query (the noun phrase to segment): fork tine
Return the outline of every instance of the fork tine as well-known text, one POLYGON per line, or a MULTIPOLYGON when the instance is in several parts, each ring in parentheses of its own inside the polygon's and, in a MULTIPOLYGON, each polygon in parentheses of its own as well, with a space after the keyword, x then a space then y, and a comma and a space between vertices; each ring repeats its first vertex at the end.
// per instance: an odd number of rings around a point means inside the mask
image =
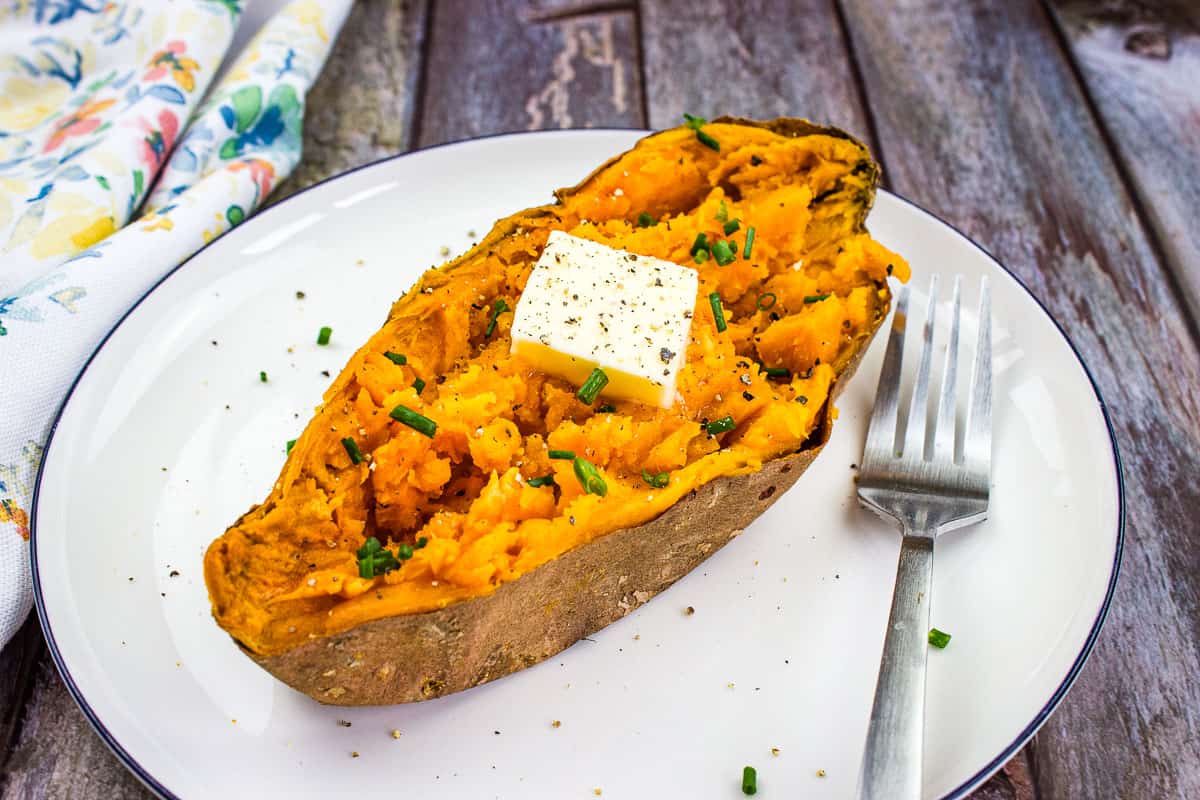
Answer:
POLYGON ((934 461, 949 463, 953 461, 955 447, 956 395, 958 350, 960 317, 961 275, 956 275, 954 279, 952 301, 952 319, 943 375, 934 435, 934 461))
POLYGON ((964 463, 986 471, 990 461, 992 428, 991 417, 992 393, 992 348, 990 310, 990 288, 986 276, 981 279, 978 340, 972 373, 971 390, 964 444, 964 463))
POLYGON ((928 413, 928 392, 931 369, 933 333, 937 303, 939 276, 935 274, 930 278, 929 299, 926 319, 923 327, 922 348, 918 369, 914 385, 906 427, 906 433, 902 454, 906 460, 920 460, 924 458, 925 433, 928 413))
POLYGON ((892 458, 895 448, 899 392, 909 298, 909 288, 905 286, 900 289, 887 346, 884 362, 880 374, 876 398, 869 424, 866 445, 864 451, 864 462, 874 458, 892 458))

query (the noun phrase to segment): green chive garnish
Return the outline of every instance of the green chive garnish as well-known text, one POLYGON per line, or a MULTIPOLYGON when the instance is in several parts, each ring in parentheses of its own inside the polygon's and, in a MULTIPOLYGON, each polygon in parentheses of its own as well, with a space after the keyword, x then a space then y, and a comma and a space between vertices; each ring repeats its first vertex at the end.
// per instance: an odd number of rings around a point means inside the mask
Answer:
POLYGON ((742 781, 742 790, 745 795, 755 795, 757 791, 757 777, 755 768, 751 766, 745 766, 743 770, 742 781))
POLYGON ((699 252, 704 251, 708 251, 709 247, 706 234, 701 231, 696 237, 689 253, 694 256, 699 252))
POLYGON ((725 234, 729 235, 739 230, 740 228, 740 220, 734 219, 726 222, 723 229, 725 234))
POLYGON ((526 482, 530 487, 536 488, 548 485, 553 485, 555 482, 553 473, 542 476, 528 479, 526 482))
POLYGON ((417 377, 412 384, 412 388, 414 388, 417 394, 420 395, 426 385, 425 381, 417 377))
POLYGON ((590 405, 593 403, 600 392, 609 382, 608 376, 599 368, 594 368, 589 376, 577 392, 578 399, 586 404, 590 405))
POLYGON ((485 338, 490 338, 494 333, 497 323, 499 314, 511 310, 504 299, 497 299, 494 304, 491 316, 485 332, 485 338))
POLYGON ((415 546, 416 549, 420 549, 425 548, 429 541, 428 537, 422 536, 417 539, 415 546))
POLYGON ((724 223, 728 220, 728 210, 725 201, 721 200, 719 204, 719 208, 717 213, 715 216, 716 221, 724 223))
POLYGON ((769 378, 789 378, 791 374, 790 370, 784 367, 762 367, 763 373, 769 378))
POLYGON ((320 328, 317 340, 317 344, 323 346, 328 345, 330 340, 332 331, 331 327, 326 326, 320 328))
POLYGON ((743 259, 749 260, 751 256, 756 230, 753 226, 747 228, 746 241, 743 252, 743 259))
POLYGON ((655 225, 655 220, 648 212, 642 212, 638 215, 637 222, 637 227, 642 228, 651 227, 655 225))
POLYGON ((947 646, 951 639, 951 635, 936 628, 931 628, 928 635, 928 641, 930 645, 939 649, 943 649, 947 646))
POLYGON ((552 450, 554 449, 548 451, 548 455, 550 459, 563 460, 574 460, 576 457, 574 451, 568 450, 552 450))
POLYGON ((706 118, 691 115, 685 112, 683 115, 684 117, 686 126, 694 130, 699 130, 700 127, 707 123, 706 118))
POLYGON ((596 413, 612 413, 616 411, 616 407, 611 404, 604 404, 596 408, 596 413))
POLYGON ((654 474, 649 473, 646 469, 642 469, 641 474, 643 481, 654 488, 665 488, 669 483, 669 473, 665 472, 654 474))
POLYGON ((341 442, 354 465, 360 464, 363 460, 363 456, 354 439, 349 437, 341 439, 341 442))
POLYGON ((295 445, 297 441, 296 439, 286 441, 286 447, 285 452, 289 454, 295 445))
POLYGON ((737 426, 732 417, 728 415, 719 419, 708 422, 704 426, 707 433, 711 435, 715 435, 733 430, 737 426))
POLYGON ((597 468, 588 461, 582 458, 576 457, 573 463, 574 471, 586 493, 604 497, 607 493, 607 486, 597 468))
POLYGON ((264 371, 260 371, 259 376, 260 374, 260 382, 266 383, 268 380, 267 373, 264 371))
POLYGON ((724 240, 720 240, 712 244, 712 254, 718 265, 725 266, 736 260, 736 248, 730 246, 730 242, 724 240))
POLYGON ((806 304, 811 304, 823 301, 824 300, 831 296, 829 292, 824 294, 805 296, 802 301, 806 304))
POLYGON ((387 351, 383 355, 397 365, 403 365, 407 364, 407 359, 404 354, 396 353, 391 351, 387 351))
POLYGON ((694 258, 695 263, 702 264, 706 262, 709 258, 709 252, 706 250, 701 250, 695 253, 694 258))
POLYGON ((698 129, 696 133, 697 138, 701 143, 715 151, 720 151, 720 145, 718 141, 706 132, 698 129))
POLYGON ((397 558, 402 561, 411 559, 413 555, 414 550, 412 546, 407 544, 401 544, 397 550, 397 558))
POLYGON ((417 412, 402 405, 398 405, 390 412, 389 416, 398 421, 433 439, 437 426, 434 421, 417 412))
POLYGON ((370 536, 356 552, 360 577, 370 579, 400 566, 395 557, 390 550, 383 548, 378 539, 370 536))
POLYGON ((775 294, 767 291, 766 293, 760 294, 757 300, 757 308, 761 310, 768 310, 776 304, 777 298, 775 294))
POLYGON ((720 295, 714 292, 709 295, 709 299, 718 332, 724 332, 727 328, 727 323, 722 308, 720 295))

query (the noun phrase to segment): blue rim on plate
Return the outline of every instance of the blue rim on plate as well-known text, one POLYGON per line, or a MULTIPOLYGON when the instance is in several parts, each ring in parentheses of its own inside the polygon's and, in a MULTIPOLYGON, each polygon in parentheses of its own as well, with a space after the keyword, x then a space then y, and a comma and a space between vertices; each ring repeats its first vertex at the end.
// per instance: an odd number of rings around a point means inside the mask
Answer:
MULTIPOLYGON (((1069 347, 1088 379, 1107 429, 1117 481, 1118 521, 1114 561, 1104 599, 1082 648, 1063 680, 1043 707, 1013 741, 992 760, 940 800, 958 800, 983 783, 1021 749, 1061 703, 1092 651, 1109 610, 1119 575, 1125 540, 1125 490, 1121 458, 1108 409, 1093 375, 1074 343, 1051 313, 1018 276, 985 248, 957 227, 943 220, 916 203, 894 192, 887 193, 934 221, 951 229, 985 255, 1025 292, 1052 323, 1069 347)), ((62 415, 84 374, 118 328, 161 285, 222 237, 206 244, 186 260, 163 275, 113 324, 79 371, 54 416, 35 481, 30 518, 30 553, 34 599, 38 617, 52 659, 72 697, 103 742, 142 783, 161 797, 176 800, 181 799, 160 783, 117 741, 88 703, 63 660, 45 610, 37 557, 38 509, 44 469, 62 415)), ((253 219, 264 217, 297 197, 342 177, 414 154, 475 141, 514 136, 559 135, 562 131, 547 132, 507 132, 438 144, 370 162, 321 180, 258 212, 253 219)), ((648 134, 654 131, 632 128, 588 128, 589 132, 635 132, 648 134)))

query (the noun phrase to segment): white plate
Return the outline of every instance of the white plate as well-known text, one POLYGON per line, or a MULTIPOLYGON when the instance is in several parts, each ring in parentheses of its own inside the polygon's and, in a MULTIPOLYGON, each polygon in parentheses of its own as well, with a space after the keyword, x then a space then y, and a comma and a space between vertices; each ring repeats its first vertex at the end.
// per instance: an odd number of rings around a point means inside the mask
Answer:
MULTIPOLYGON (((211 619, 201 569, 203 549, 239 514, 266 494, 284 458, 284 442, 299 433, 329 380, 383 319, 389 306, 447 246, 460 252, 497 217, 550 199, 550 188, 569 185, 640 137, 634 131, 575 131, 503 136, 417 152, 341 176, 274 206, 206 248, 145 296, 100 346, 65 402, 45 456, 35 501, 33 552, 38 611, 57 664, 88 718, 131 770, 162 795, 188 798, 302 796, 493 798, 628 798, 737 798, 743 764, 756 765, 763 797, 846 798, 853 794, 893 580, 899 537, 856 503, 851 465, 859 459, 885 337, 881 336, 845 395, 831 443, 803 480, 745 533, 646 607, 542 664, 480 688, 416 705, 362 709, 323 707, 273 680, 240 653, 211 619), (334 328, 329 348, 313 343, 322 325, 334 328)), ((1063 333, 1014 277, 962 235, 906 201, 882 192, 869 221, 876 237, 910 258, 919 290, 932 270, 963 272, 967 297, 975 297, 980 276, 991 275, 995 321, 996 384, 994 487, 989 521, 939 540, 932 618, 954 641, 929 657, 925 795, 959 797, 1001 765, 1042 723, 1074 679, 1100 627, 1116 576, 1122 542, 1122 503, 1115 447, 1095 387, 1063 333)))

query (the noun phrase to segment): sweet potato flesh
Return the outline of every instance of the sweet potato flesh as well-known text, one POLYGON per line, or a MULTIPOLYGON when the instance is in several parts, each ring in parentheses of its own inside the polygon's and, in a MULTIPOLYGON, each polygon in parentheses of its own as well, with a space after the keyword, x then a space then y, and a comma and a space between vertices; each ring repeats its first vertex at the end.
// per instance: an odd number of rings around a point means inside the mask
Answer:
POLYGON ((483 595, 597 536, 650 521, 708 480, 757 470, 766 461, 802 449, 823 414, 833 381, 888 307, 887 275, 907 278, 906 262, 871 239, 862 224, 873 194, 876 170, 864 148, 853 140, 825 134, 789 136, 745 124, 710 124, 703 129, 721 144, 717 153, 685 127, 649 137, 549 206, 527 210, 499 222, 483 242, 459 259, 428 273, 394 305, 384 326, 351 358, 296 444, 269 496, 215 541, 206 554, 206 577, 217 621, 252 653, 270 655, 373 619, 430 610, 483 595), (490 337, 487 330, 497 298, 513 309, 550 230, 555 229, 694 267, 701 273, 686 361, 678 379, 678 401, 668 410, 627 402, 583 404, 567 384, 510 355, 510 313, 501 313, 490 337), (400 568, 375 578, 361 579, 355 553, 372 535, 391 548, 427 540, 400 568), (609 489, 605 497, 585 493, 569 461, 549 459, 549 449, 573 450, 600 468, 609 489), (695 262, 690 251, 699 232, 735 242, 738 258, 726 266, 695 262), (432 439, 388 416, 400 404, 437 422, 432 439), (721 295, 729 329, 717 332, 709 293, 721 295), (729 415, 736 429, 711 436, 702 423, 729 415), (670 474, 666 488, 648 486, 642 472, 670 474), (341 440, 352 437, 364 458, 356 465, 341 440), (750 226, 756 230, 750 258, 742 257, 750 226), (740 229, 727 236, 720 218, 740 221, 740 229), (555 483, 530 487, 528 480, 553 474, 555 483), (789 377, 768 377, 763 368, 787 368, 789 377), (657 224, 639 226, 639 215, 648 213, 657 224), (405 354, 403 366, 383 355, 405 354))

